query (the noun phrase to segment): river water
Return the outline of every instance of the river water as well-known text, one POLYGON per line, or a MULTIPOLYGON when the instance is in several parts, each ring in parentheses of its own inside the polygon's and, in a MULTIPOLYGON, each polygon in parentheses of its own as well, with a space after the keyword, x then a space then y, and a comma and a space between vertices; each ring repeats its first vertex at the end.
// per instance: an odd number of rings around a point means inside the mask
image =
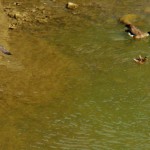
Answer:
MULTIPOLYGON (((150 105, 149 101, 150 97, 149 82, 150 84, 149 74, 150 76, 149 62, 143 65, 139 65, 133 62, 133 58, 139 55, 150 57, 150 39, 139 40, 135 41, 126 35, 124 26, 118 22, 118 18, 124 14, 131 13, 138 14, 142 19, 136 22, 143 29, 148 30, 150 22, 150 14, 143 12, 149 8, 145 7, 150 3, 146 0, 138 1, 112 1, 112 5, 105 0, 98 2, 109 8, 109 12, 105 11, 99 16, 100 12, 99 8, 85 14, 81 11, 81 15, 75 14, 68 12, 72 19, 69 24, 62 24, 58 21, 55 27, 51 26, 41 26, 37 29, 23 29, 16 32, 10 31, 9 47, 13 55, 3 57, 0 63, 0 115, 1 119, 0 124, 0 150, 85 150, 148 150, 150 147, 150 142, 149 109, 150 105)), ((51 2, 45 0, 44 3, 51 4, 51 2)), ((62 7, 58 7, 63 13, 62 7)))

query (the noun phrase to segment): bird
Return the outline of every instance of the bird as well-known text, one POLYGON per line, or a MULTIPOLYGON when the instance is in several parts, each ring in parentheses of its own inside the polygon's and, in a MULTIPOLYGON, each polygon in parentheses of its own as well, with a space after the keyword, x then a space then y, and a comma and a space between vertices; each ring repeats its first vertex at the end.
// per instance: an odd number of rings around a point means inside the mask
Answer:
POLYGON ((133 60, 137 63, 139 64, 143 64, 148 60, 146 56, 144 57, 143 58, 140 54, 138 58, 134 58, 133 60))
POLYGON ((135 39, 140 39, 145 38, 149 36, 150 36, 150 32, 143 32, 132 24, 126 24, 126 27, 129 29, 125 30, 128 34, 130 36, 134 38, 135 39))
POLYGON ((12 53, 11 53, 7 50, 1 45, 0 46, 0 51, 5 54, 8 55, 12 55, 12 53))

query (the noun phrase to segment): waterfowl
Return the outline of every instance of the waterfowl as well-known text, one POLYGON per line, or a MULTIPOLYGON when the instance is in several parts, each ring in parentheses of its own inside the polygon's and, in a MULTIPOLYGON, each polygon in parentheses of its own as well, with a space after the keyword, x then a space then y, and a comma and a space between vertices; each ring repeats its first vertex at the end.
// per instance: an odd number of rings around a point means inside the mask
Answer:
POLYGON ((140 54, 138 58, 135 58, 133 59, 136 63, 143 64, 147 61, 147 57, 145 56, 146 57, 142 57, 140 54))
POLYGON ((131 24, 126 24, 126 27, 129 29, 125 30, 129 35, 130 36, 136 39, 140 39, 150 36, 150 32, 143 32, 139 29, 133 25, 131 24))

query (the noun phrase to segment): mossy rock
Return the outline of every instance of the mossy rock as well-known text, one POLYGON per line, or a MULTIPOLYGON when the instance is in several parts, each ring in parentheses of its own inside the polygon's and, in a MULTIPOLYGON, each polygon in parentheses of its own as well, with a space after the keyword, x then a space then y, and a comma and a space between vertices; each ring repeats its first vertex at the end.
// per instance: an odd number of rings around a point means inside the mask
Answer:
POLYGON ((125 15, 120 18, 120 22, 126 24, 127 24, 131 23, 136 22, 137 18, 139 18, 139 16, 135 14, 129 14, 125 15))

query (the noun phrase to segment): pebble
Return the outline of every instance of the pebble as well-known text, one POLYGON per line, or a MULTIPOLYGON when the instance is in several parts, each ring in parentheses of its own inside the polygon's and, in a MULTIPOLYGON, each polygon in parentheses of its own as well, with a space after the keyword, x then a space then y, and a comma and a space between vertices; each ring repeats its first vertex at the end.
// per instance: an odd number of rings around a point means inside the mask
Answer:
POLYGON ((72 3, 73 2, 69 2, 66 4, 66 8, 71 9, 77 9, 78 8, 78 4, 72 3))

